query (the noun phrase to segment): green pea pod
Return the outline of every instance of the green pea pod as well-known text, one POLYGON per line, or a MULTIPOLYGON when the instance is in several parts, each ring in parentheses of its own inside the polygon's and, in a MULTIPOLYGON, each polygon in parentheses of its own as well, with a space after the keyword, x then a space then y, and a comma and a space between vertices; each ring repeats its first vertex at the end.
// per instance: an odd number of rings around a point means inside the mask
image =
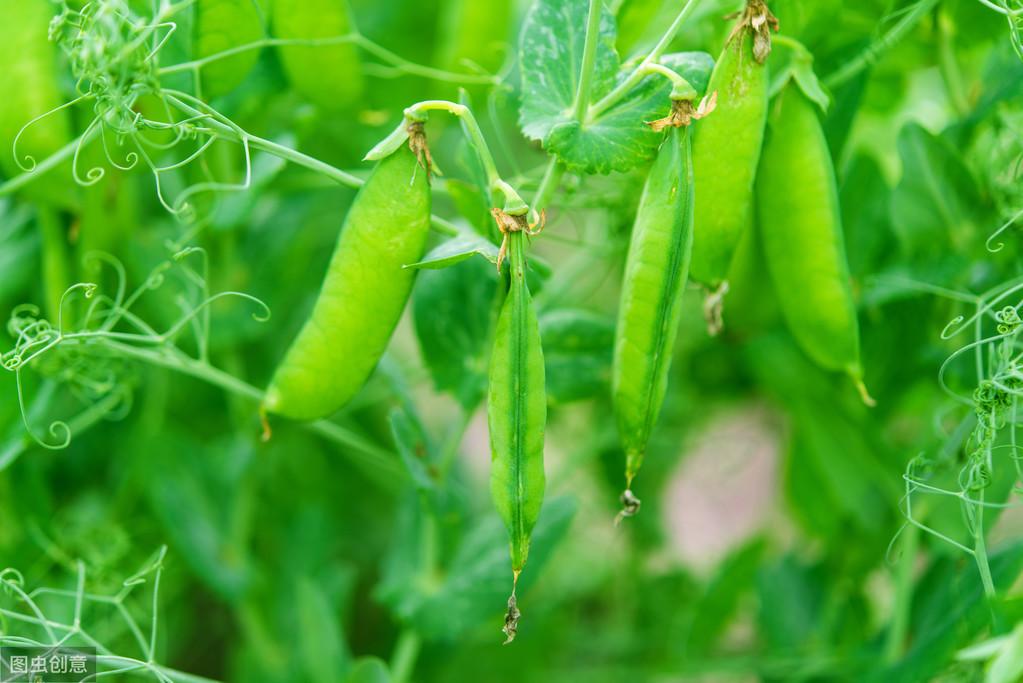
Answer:
MULTIPOLYGON (((488 419, 492 457, 491 472, 491 492, 494 503, 508 530, 512 568, 515 584, 527 560, 531 533, 540 513, 545 485, 543 456, 546 415, 545 370, 538 323, 527 285, 523 231, 507 234, 510 277, 508 293, 498 318, 490 364, 488 400, 488 419)), ((513 588, 504 630, 509 642, 515 637, 518 615, 513 588)))
POLYGON ((768 72, 764 63, 763 42, 773 17, 760 0, 749 0, 746 8, 715 65, 707 89, 708 93, 717 93, 717 105, 713 115, 701 124, 695 134, 693 149, 696 191, 694 237, 691 271, 693 279, 711 288, 717 288, 725 281, 733 255, 743 233, 752 222, 753 206, 753 185, 761 151, 768 104, 768 72), (760 16, 767 24, 754 22, 760 16))
POLYGON ((689 128, 672 128, 658 153, 644 186, 631 238, 624 275, 616 336, 612 379, 614 404, 621 440, 627 457, 626 472, 627 489, 623 496, 624 514, 631 515, 638 511, 639 501, 631 495, 632 480, 641 466, 651 432, 660 412, 666 391, 672 352, 677 334, 683 292, 687 279, 692 246, 694 191, 691 141, 689 128))
POLYGON ((362 70, 354 42, 340 42, 336 40, 354 33, 347 0, 274 0, 272 10, 272 24, 276 38, 299 41, 308 39, 312 43, 281 46, 280 53, 284 70, 293 88, 313 103, 330 111, 342 110, 354 103, 362 93, 362 70))
MULTIPOLYGON (((199 0, 196 9, 195 32, 195 54, 197 59, 202 59, 233 48, 257 41, 264 37, 262 21, 253 0, 199 0)), ((205 97, 215 97, 230 92, 242 82, 258 61, 259 50, 251 49, 214 61, 203 67, 200 75, 205 97)))
POLYGON ((264 400, 265 410, 296 419, 314 419, 323 417, 343 407, 366 382, 383 353, 409 297, 416 271, 401 266, 418 261, 424 252, 430 224, 431 194, 426 174, 407 145, 381 161, 358 194, 346 218, 321 291, 308 320, 277 369, 264 400))
MULTIPOLYGON (((70 123, 67 110, 55 111, 64 101, 58 88, 55 48, 48 40, 48 27, 55 10, 54 5, 46 0, 17 0, 3 4, 3 19, 0 23, 0 58, 5 67, 0 70, 0 90, 4 95, 4 102, 0 109, 0 170, 8 177, 20 175, 24 168, 32 168, 70 142, 70 123), (48 112, 52 113, 26 126, 33 119, 48 112), (17 136, 17 149, 15 154, 14 145, 17 136)), ((76 207, 79 196, 75 188, 69 188, 70 163, 35 179, 24 190, 29 197, 65 207, 76 207)))
POLYGON ((858 323, 843 240, 836 179, 827 143, 815 107, 794 81, 790 81, 773 102, 769 116, 769 133, 765 144, 757 181, 756 200, 759 236, 782 315, 797 342, 812 360, 825 369, 845 372, 855 381, 867 404, 872 402, 863 386, 858 323))

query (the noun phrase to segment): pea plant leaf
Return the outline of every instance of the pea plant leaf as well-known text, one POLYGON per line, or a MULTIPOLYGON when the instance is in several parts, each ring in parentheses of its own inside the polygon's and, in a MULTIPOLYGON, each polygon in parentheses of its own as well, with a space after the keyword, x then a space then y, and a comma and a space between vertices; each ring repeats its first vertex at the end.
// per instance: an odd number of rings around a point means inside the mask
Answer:
MULTIPOLYGON (((522 70, 522 99, 520 125, 526 137, 540 142, 571 170, 588 173, 625 172, 653 156, 661 138, 643 123, 663 115, 668 111, 670 86, 665 79, 647 78, 625 95, 621 101, 591 119, 580 121, 574 117, 573 107, 582 65, 588 0, 537 0, 524 23, 520 50, 522 70)), ((631 70, 630 66, 623 70, 614 46, 616 30, 613 18, 605 6, 602 10, 599 35, 592 75, 591 100, 596 101, 613 90, 631 70)), ((677 70, 699 91, 705 89, 714 60, 704 52, 664 56, 660 62, 677 70)))
MULTIPOLYGON (((494 616, 494 606, 503 606, 511 583, 511 573, 508 567, 508 548, 506 532, 497 514, 483 516, 468 532, 452 558, 443 582, 423 596, 413 619, 420 632, 426 637, 447 640, 457 638, 460 634, 494 616)), ((549 500, 545 503, 532 537, 529 559, 530 571, 523 574, 519 582, 519 596, 526 593, 554 549, 568 531, 577 506, 573 499, 563 497, 549 500)))
POLYGON ((898 147, 903 169, 902 178, 893 194, 891 204, 891 220, 902 247, 910 254, 939 254, 946 251, 949 245, 959 245, 969 241, 975 233, 974 221, 976 208, 980 205, 980 196, 974 180, 958 152, 946 141, 917 124, 912 123, 905 126, 899 134, 898 147))
POLYGON ((539 319, 546 371, 546 384, 548 400, 552 403, 565 403, 587 399, 600 395, 608 386, 614 339, 615 321, 611 318, 583 310, 571 309, 558 309, 543 313, 539 319))
POLYGON ((473 409, 483 397, 487 383, 486 373, 493 300, 497 289, 496 271, 487 263, 477 258, 450 268, 422 273, 413 294, 413 311, 416 333, 424 360, 437 389, 452 394, 467 411, 473 409))

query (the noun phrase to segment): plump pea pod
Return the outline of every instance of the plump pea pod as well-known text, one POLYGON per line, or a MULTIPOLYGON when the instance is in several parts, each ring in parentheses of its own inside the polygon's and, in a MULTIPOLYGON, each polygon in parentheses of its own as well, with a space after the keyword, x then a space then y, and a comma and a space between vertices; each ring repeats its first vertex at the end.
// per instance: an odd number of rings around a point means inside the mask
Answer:
POLYGON ((642 463, 652 429, 659 415, 665 395, 672 352, 677 334, 683 292, 687 279, 692 246, 694 191, 692 155, 689 127, 671 129, 659 151, 644 186, 630 242, 622 288, 615 344, 612 381, 614 405, 621 441, 627 456, 626 471, 627 489, 623 495, 624 515, 631 515, 638 511, 640 501, 631 494, 631 484, 642 463))
MULTIPOLYGON (((546 417, 545 369, 537 318, 526 283, 525 236, 524 231, 508 232, 509 289, 498 318, 490 364, 488 399, 488 419, 492 457, 491 472, 491 492, 494 503, 508 530, 513 578, 516 583, 528 557, 531 533, 540 514, 545 486, 543 455, 546 417)), ((508 643, 515 638, 519 615, 513 586, 504 627, 508 643)))
POLYGON ((276 371, 263 402, 265 410, 296 419, 319 419, 343 407, 362 387, 381 358, 409 297, 415 272, 401 266, 421 259, 429 231, 431 195, 426 173, 408 146, 404 146, 380 162, 359 192, 347 216, 320 293, 309 318, 276 371))
POLYGON ((858 323, 844 246, 835 174, 827 144, 815 107, 794 81, 790 81, 771 105, 768 130, 757 181, 756 202, 759 235, 783 318, 798 343, 811 359, 826 369, 846 372, 854 381, 868 404, 872 402, 863 386, 858 323))
MULTIPOLYGON (((48 27, 57 7, 46 0, 13 0, 3 3, 3 15, 0 24, 0 59, 4 65, 0 72, 0 91, 5 99, 0 109, 0 169, 5 177, 19 176, 25 168, 33 168, 70 141, 70 124, 67 110, 56 111, 26 127, 31 120, 59 107, 64 101, 58 88, 55 47, 48 39, 48 27), (14 144, 17 137, 17 149, 15 155, 14 144)), ((76 207, 78 198, 77 190, 69 188, 70 164, 35 178, 26 188, 25 193, 34 199, 47 201, 65 207, 76 207)))
MULTIPOLYGON (((765 61, 770 48, 769 30, 774 18, 761 0, 748 0, 746 7, 714 67, 707 91, 718 95, 715 114, 698 127, 693 144, 696 193, 693 249, 691 271, 693 279, 715 290, 725 282, 733 255, 743 233, 752 222, 753 208, 753 185, 761 150, 768 105, 768 75, 765 61)), ((710 323, 712 334, 720 328, 717 311, 710 311, 710 323)))
MULTIPOLYGON (((195 57, 200 59, 259 40, 264 37, 262 20, 253 0, 200 0, 196 7, 195 32, 195 57)), ((259 50, 251 49, 212 62, 202 68, 201 75, 204 97, 215 97, 231 91, 241 83, 256 64, 259 54, 259 50)))
POLYGON ((293 88, 312 102, 330 111, 336 111, 352 105, 362 93, 362 71, 355 44, 351 42, 328 42, 352 33, 353 27, 347 0, 274 0, 272 8, 272 24, 275 37, 290 40, 310 40, 313 44, 280 46, 280 54, 284 70, 293 88), (315 41, 329 41, 319 44, 315 41))

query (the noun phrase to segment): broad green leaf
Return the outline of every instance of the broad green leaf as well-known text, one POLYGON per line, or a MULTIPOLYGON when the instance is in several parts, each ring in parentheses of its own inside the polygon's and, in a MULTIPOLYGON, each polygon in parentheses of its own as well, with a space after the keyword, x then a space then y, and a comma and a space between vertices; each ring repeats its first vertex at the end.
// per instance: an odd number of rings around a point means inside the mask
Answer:
MULTIPOLYGON (((358 659, 354 666, 346 679, 346 683, 391 683, 392 679, 390 672, 386 664, 381 660, 375 657, 367 657, 358 659)), ((317 679, 326 681, 331 679, 317 679)))
POLYGON ((688 656, 699 656, 709 651, 729 626, 741 601, 753 587, 758 569, 761 565, 765 547, 764 541, 758 538, 744 545, 724 559, 704 589, 692 611, 694 616, 688 627, 686 645, 688 656))
POLYGON ((961 246, 976 238, 977 232, 974 222, 975 211, 980 204, 980 198, 975 182, 957 151, 948 143, 917 124, 912 123, 905 126, 899 134, 898 148, 902 163, 902 179, 893 193, 891 207, 891 220, 904 252, 912 254, 939 254, 956 245, 961 246))
POLYGON ((613 350, 615 323, 613 319, 583 310, 569 309, 547 311, 540 316, 539 323, 546 367, 546 380, 548 399, 553 403, 565 403, 591 398, 602 393, 607 387, 613 350))
POLYGON ((296 608, 299 637, 296 639, 301 648, 302 660, 308 680, 327 681, 339 679, 350 666, 350 654, 347 650, 343 631, 334 601, 314 582, 305 576, 298 580, 296 588, 296 608))
MULTIPOLYGON (((981 630, 990 625, 992 615, 991 606, 985 600, 976 564, 961 555, 938 558, 917 582, 914 592, 911 620, 912 639, 908 650, 899 662, 889 667, 879 669, 864 679, 872 683, 913 683, 930 680, 953 660, 961 644, 972 640, 981 630)), ((1015 582, 1023 566, 1023 544, 1015 543, 990 555, 992 575, 997 590, 1003 591, 1015 582)))
POLYGON ((1023 625, 1017 625, 997 655, 991 662, 985 678, 985 683, 1016 683, 1023 678, 1023 625))
MULTIPOLYGON (((469 532, 448 565, 443 582, 425 598, 417 610, 413 622, 424 636, 449 641, 489 619, 493 620, 495 631, 499 636, 501 617, 511 586, 512 579, 509 561, 507 535, 503 524, 496 514, 486 514, 469 532)), ((526 616, 520 629, 528 630, 529 588, 543 570, 546 560, 568 530, 576 508, 574 500, 564 497, 547 500, 532 535, 529 563, 520 578, 518 587, 519 607, 526 616)))
MULTIPOLYGON (((523 92, 519 122, 526 137, 540 141, 572 170, 590 173, 625 172, 652 157, 662 137, 649 129, 644 122, 663 116, 670 107, 670 85, 662 77, 647 77, 614 105, 591 120, 578 121, 574 116, 573 108, 581 69, 588 4, 587 0, 537 0, 526 17, 520 46, 523 92)), ((622 81, 635 65, 631 65, 619 74, 620 60, 614 47, 615 35, 614 19, 604 6, 601 16, 599 38, 592 74, 590 100, 595 103, 622 81)), ((660 62, 680 72, 700 93, 705 87, 714 60, 703 52, 664 56, 660 62)))
MULTIPOLYGON (((589 2, 585 0, 537 0, 528 13, 521 31, 520 56, 523 89, 520 122, 524 135, 535 140, 546 140, 554 128, 569 121, 578 84, 582 63, 589 2)), ((593 100, 610 90, 621 65, 614 46, 616 33, 614 18, 602 2, 599 36, 591 79, 593 100)))
POLYGON ((392 434, 402 461, 409 473, 416 488, 423 491, 433 489, 436 484, 431 471, 429 443, 422 425, 414 415, 407 411, 395 408, 391 413, 389 418, 392 434))
POLYGON ((473 410, 485 393, 490 330, 494 313, 493 304, 497 289, 496 270, 488 263, 479 259, 473 259, 449 268, 421 273, 413 292, 413 312, 416 332, 422 354, 437 390, 453 394, 465 410, 473 410))
POLYGON ((883 262, 892 252, 894 238, 889 220, 888 210, 890 191, 879 165, 873 157, 863 153, 854 156, 841 182, 840 193, 843 228, 847 257, 851 273, 855 278, 878 272, 883 262))

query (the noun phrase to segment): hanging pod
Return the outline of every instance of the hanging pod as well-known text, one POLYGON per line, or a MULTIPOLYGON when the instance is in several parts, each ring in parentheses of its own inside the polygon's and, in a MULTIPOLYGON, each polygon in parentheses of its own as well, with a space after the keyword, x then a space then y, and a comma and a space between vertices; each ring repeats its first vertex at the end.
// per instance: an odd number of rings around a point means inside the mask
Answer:
POLYGON ((727 274, 735 251, 743 234, 753 222, 753 186, 762 146, 768 103, 768 72, 766 60, 770 50, 770 29, 777 29, 777 22, 762 0, 748 0, 714 67, 707 90, 717 95, 717 105, 714 116, 702 123, 694 134, 693 153, 696 194, 694 213, 694 240, 691 265, 692 278, 712 290, 707 307, 708 328, 715 335, 721 328, 721 299, 727 291, 727 274))
MULTIPOLYGON (((264 410, 301 420, 323 418, 341 408, 362 388, 382 356, 409 297, 416 271, 402 267, 421 259, 429 232, 431 201, 428 173, 408 144, 403 146, 380 161, 356 198, 346 218, 321 291, 310 316, 274 374, 263 403, 264 410)), ((421 124, 412 124, 410 140, 422 140, 421 124)))
POLYGON ((631 491, 632 482, 642 463, 653 426, 657 420, 665 397, 672 352, 677 334, 683 294, 688 275, 693 240, 694 192, 691 132, 686 124, 674 122, 654 161, 644 186, 630 241, 622 286, 614 352, 612 384, 613 401, 621 442, 626 454, 626 489, 622 496, 624 517, 638 512, 640 502, 631 491))
POLYGON ((790 80, 773 102, 770 110, 768 132, 758 173, 756 192, 757 228, 778 303, 787 325, 799 345, 812 360, 825 369, 847 373, 854 381, 865 403, 873 405, 862 380, 858 319, 852 293, 842 231, 838 193, 832 160, 815 106, 794 80, 790 80))
POLYGON ((507 294, 499 314, 490 364, 488 399, 488 420, 492 458, 491 467, 491 492, 494 503, 508 531, 513 578, 513 588, 505 621, 506 644, 515 638, 520 613, 517 608, 515 586, 528 557, 531 533, 539 516, 544 496, 545 478, 543 457, 546 418, 545 368, 537 318, 526 281, 525 240, 529 230, 524 217, 510 216, 496 209, 494 214, 505 237, 509 269, 507 294))

